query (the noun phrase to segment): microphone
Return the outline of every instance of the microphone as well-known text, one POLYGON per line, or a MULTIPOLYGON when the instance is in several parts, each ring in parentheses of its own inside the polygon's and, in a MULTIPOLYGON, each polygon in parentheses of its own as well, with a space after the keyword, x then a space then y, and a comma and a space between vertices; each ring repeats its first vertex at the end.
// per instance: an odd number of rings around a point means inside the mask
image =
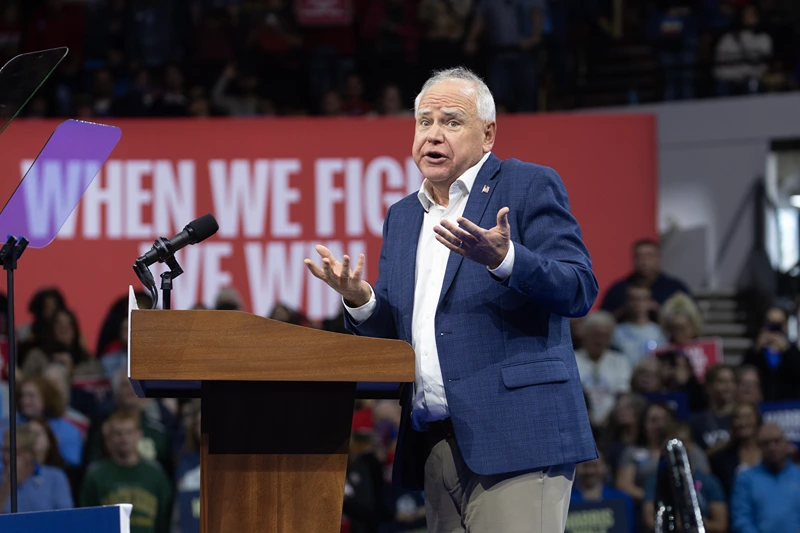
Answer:
POLYGON ((151 250, 136 260, 137 264, 147 267, 157 262, 165 262, 166 258, 188 245, 192 245, 200 242, 215 234, 219 228, 218 224, 213 215, 209 213, 198 218, 192 221, 185 226, 184 230, 168 240, 162 237, 156 240, 151 250))

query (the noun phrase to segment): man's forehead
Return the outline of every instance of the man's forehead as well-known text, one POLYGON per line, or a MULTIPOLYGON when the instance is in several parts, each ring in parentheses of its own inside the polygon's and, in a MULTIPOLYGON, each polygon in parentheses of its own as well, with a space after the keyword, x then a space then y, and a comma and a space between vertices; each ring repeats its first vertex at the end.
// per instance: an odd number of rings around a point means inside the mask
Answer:
POLYGON ((421 107, 418 112, 421 115, 429 115, 435 113, 439 113, 443 114, 447 116, 467 116, 467 111, 460 107, 445 107, 432 105, 432 106, 421 107))
POLYGON ((437 84, 429 88, 422 96, 420 100, 420 107, 428 109, 441 108, 458 108, 463 111, 467 109, 475 106, 475 91, 470 85, 459 80, 448 80, 437 84))

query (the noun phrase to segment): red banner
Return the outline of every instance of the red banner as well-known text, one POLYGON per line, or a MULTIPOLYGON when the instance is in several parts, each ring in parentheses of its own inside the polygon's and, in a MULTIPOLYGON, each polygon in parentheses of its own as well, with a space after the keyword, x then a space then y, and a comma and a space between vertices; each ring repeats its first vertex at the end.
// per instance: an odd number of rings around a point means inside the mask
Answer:
MULTIPOLYGON (((54 242, 45 248, 25 251, 17 273, 17 324, 28 322, 27 302, 36 289, 53 284, 63 289, 68 305, 75 310, 92 349, 100 325, 113 300, 126 294, 128 284, 142 288, 131 267, 135 258, 149 249, 158 236, 171 237, 196 217, 211 211, 220 223, 219 233, 205 242, 187 247, 176 255, 185 273, 174 281, 173 308, 188 308, 200 301, 212 306, 219 289, 234 285, 242 295, 248 311, 266 316, 277 301, 303 310, 314 320, 338 314, 341 300, 307 272, 302 260, 316 257, 313 246, 322 242, 337 255, 366 253, 366 280, 376 278, 383 217, 389 206, 418 188, 422 179, 410 155, 414 122, 407 119, 303 119, 111 120, 122 129, 121 140, 54 242)), ((495 154, 551 166, 560 173, 568 189, 572 209, 580 223, 602 288, 630 269, 630 246, 635 239, 655 236, 656 153, 654 118, 647 116, 543 115, 500 117, 495 154)), ((6 199, 59 122, 19 120, 0 136, 0 198, 6 199)), ((55 194, 41 194, 37 210, 57 209, 64 199, 55 194)))
POLYGON ((296 17, 299 24, 308 26, 315 25, 345 25, 350 23, 352 17, 351 4, 351 0, 296 0, 296 17))

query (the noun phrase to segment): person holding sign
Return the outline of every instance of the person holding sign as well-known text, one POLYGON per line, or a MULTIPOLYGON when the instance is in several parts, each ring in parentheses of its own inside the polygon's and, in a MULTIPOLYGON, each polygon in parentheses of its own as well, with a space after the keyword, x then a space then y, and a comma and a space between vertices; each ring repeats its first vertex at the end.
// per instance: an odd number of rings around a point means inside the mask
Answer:
POLYGON ((586 315, 597 297, 597 280, 577 222, 570 212, 565 186, 553 169, 513 159, 501 160, 492 153, 497 131, 494 100, 483 80, 465 68, 455 68, 433 74, 416 99, 413 157, 425 179, 420 190, 390 207, 384 223, 378 278, 373 286, 362 279, 365 257, 359 256, 353 269, 348 255, 339 260, 322 246, 317 246, 323 266, 305 260, 312 273, 343 295, 347 328, 359 335, 401 339, 413 345, 417 358, 416 382, 402 393, 403 414, 394 467, 394 482, 409 488, 424 488, 429 532, 564 532, 576 463, 598 457, 571 343, 568 318, 586 315))

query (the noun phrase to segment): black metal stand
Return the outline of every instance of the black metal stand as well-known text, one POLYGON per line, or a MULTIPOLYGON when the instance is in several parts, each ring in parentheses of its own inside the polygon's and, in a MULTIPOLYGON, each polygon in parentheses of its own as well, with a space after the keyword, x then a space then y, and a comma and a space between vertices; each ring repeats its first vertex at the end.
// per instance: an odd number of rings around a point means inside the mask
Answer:
POLYGON ((162 309, 167 310, 171 309, 171 294, 173 287, 173 280, 184 272, 174 256, 171 254, 164 257, 164 261, 171 270, 161 274, 161 287, 163 299, 162 309))
POLYGON ((17 470, 16 421, 17 404, 16 406, 16 383, 17 351, 14 310, 14 272, 17 267, 17 262, 28 245, 28 240, 23 237, 18 239, 10 235, 0 251, 0 259, 7 274, 7 297, 8 301, 7 320, 7 327, 9 358, 8 364, 9 384, 9 398, 10 440, 9 444, 10 454, 9 472, 11 491, 10 495, 11 513, 16 513, 18 509, 17 470))

